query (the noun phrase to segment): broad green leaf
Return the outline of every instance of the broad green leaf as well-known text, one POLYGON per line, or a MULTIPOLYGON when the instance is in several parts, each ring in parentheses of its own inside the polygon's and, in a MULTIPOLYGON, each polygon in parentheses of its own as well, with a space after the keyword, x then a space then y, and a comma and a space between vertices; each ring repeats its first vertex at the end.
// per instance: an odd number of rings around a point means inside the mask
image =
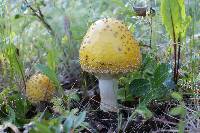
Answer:
POLYGON ((153 58, 147 54, 143 54, 142 57, 143 57, 141 70, 146 72, 147 74, 148 72, 148 76, 152 75, 152 70, 153 72, 156 68, 156 65, 154 65, 158 63, 156 62, 155 58, 153 58))
POLYGON ((8 107, 9 117, 9 121, 13 123, 15 123, 16 119, 16 117, 14 109, 12 109, 9 105, 8 107))
POLYGON ((185 11, 185 7, 184 0, 162 0, 161 5, 161 11, 162 21, 166 29, 169 34, 171 39, 173 39, 174 42, 177 42, 179 37, 181 38, 185 37, 186 31, 187 28, 190 22, 191 18, 186 16, 185 11))
POLYGON ((167 65, 168 64, 166 64, 162 63, 164 64, 159 64, 155 71, 153 75, 154 75, 154 77, 152 83, 154 88, 157 88, 161 86, 167 78, 169 75, 169 69, 167 65))
POLYGON ((161 98, 167 97, 169 93, 168 88, 167 88, 163 85, 157 88, 151 88, 142 99, 142 102, 146 104, 148 104, 153 100, 161 100, 161 98))
POLYGON ((131 82, 129 87, 133 96, 142 96, 146 95, 150 88, 150 82, 148 80, 144 79, 136 79, 131 82))
POLYGON ((133 97, 131 93, 129 88, 121 88, 122 89, 119 89, 117 94, 119 94, 117 96, 119 97, 116 97, 122 101, 132 101, 133 97))

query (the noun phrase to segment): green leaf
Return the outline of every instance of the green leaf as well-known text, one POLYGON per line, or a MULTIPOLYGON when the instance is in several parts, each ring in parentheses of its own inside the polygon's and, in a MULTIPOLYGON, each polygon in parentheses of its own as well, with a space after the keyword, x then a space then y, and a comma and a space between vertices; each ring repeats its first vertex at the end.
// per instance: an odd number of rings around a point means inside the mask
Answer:
POLYGON ((13 109, 9 106, 8 105, 9 116, 8 114, 9 118, 9 121, 13 123, 15 123, 16 119, 16 117, 14 109, 13 109))
POLYGON ((154 75, 153 82, 153 84, 152 84, 154 88, 157 88, 161 86, 168 77, 169 75, 169 69, 167 64, 161 63, 163 64, 159 64, 155 71, 153 75, 154 75))
POLYGON ((147 54, 144 54, 142 55, 143 59, 141 69, 141 70, 146 72, 149 78, 150 75, 151 77, 153 73, 152 73, 156 68, 158 66, 154 65, 157 64, 157 61, 155 60, 156 59, 147 54))
POLYGON ((142 100, 142 102, 146 103, 147 104, 151 102, 153 100, 160 100, 160 99, 168 96, 169 92, 167 88, 163 85, 158 88, 152 88, 147 92, 145 96, 142 100))
POLYGON ((180 36, 181 38, 185 37, 187 26, 188 28, 191 19, 190 17, 186 17, 185 11, 185 7, 184 0, 162 0, 161 5, 161 11, 162 21, 166 29, 169 34, 171 39, 173 39, 174 42, 178 42, 177 41, 180 36))
POLYGON ((66 133, 70 132, 70 131, 73 127, 73 123, 74 119, 72 114, 70 114, 67 118, 64 123, 64 130, 66 133))
POLYGON ((30 106, 29 105, 26 100, 27 99, 24 99, 20 93, 21 92, 15 91, 11 92, 10 93, 8 99, 8 103, 10 106, 14 111, 16 119, 16 125, 20 125, 18 126, 25 124, 27 122, 26 115, 27 111, 28 111, 30 106))
POLYGON ((119 88, 117 95, 118 93, 117 97, 118 96, 117 98, 123 101, 132 101, 133 97, 131 93, 129 88, 121 88, 120 90, 119 88))
POLYGON ((185 121, 181 120, 178 124, 178 133, 184 133, 185 131, 185 123, 186 125, 185 121))
POLYGON ((148 80, 144 79, 136 79, 131 82, 129 87, 133 96, 142 96, 146 95, 147 91, 148 92, 150 88, 150 82, 148 80))
POLYGON ((177 115, 181 115, 181 116, 185 114, 185 109, 181 106, 177 106, 179 107, 175 107, 170 110, 170 114, 176 116, 177 115))
MULTIPOLYGON (((21 60, 19 55, 17 55, 17 48, 13 45, 15 44, 10 43, 6 48, 4 52, 6 57, 9 61, 10 65, 10 69, 12 78, 14 77, 14 74, 20 75, 22 77, 20 78, 24 80, 24 74, 25 76, 24 68, 22 60, 21 60)), ((12 36, 11 35, 10 39, 14 38, 12 36)))
POLYGON ((86 111, 82 112, 78 115, 74 121, 74 126, 72 127, 76 128, 81 125, 82 122, 84 122, 86 115, 86 111))
POLYGON ((182 101, 183 99, 182 95, 181 94, 177 92, 173 92, 171 95, 173 98, 179 101, 182 101))
POLYGON ((136 109, 134 113, 138 113, 144 117, 146 119, 150 119, 153 115, 153 113, 147 108, 148 107, 142 104, 140 105, 136 108, 136 109))
POLYGON ((56 52, 53 48, 52 50, 48 50, 47 59, 47 63, 49 68, 54 71, 56 70, 57 58, 56 52))
POLYGON ((15 17, 15 19, 19 19, 21 17, 20 14, 16 14, 15 17))
POLYGON ((37 133, 52 133, 48 126, 38 122, 35 122, 36 127, 37 129, 36 128, 37 133))

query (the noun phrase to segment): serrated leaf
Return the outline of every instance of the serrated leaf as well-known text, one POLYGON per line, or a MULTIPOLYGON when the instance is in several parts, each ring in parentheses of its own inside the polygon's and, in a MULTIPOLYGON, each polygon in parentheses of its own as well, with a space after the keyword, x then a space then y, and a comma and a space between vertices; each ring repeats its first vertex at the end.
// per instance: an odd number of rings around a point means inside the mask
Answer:
POLYGON ((150 103, 152 100, 159 100, 164 97, 167 97, 169 93, 167 92, 169 92, 167 88, 163 85, 158 88, 151 88, 142 100, 142 102, 144 102, 146 104, 150 103))
POLYGON ((156 88, 160 87, 162 85, 169 75, 169 69, 167 65, 168 64, 161 63, 163 64, 159 64, 155 71, 153 75, 154 75, 153 82, 153 87, 156 88))
POLYGON ((120 99, 122 101, 132 101, 133 97, 130 91, 130 89, 122 88, 120 90, 119 88, 117 95, 118 93, 117 97, 118 95, 117 99, 120 99))
POLYGON ((147 91, 148 92, 150 88, 150 82, 148 80, 144 79, 137 79, 133 80, 130 84, 129 87, 133 96, 142 96, 146 95, 147 91))

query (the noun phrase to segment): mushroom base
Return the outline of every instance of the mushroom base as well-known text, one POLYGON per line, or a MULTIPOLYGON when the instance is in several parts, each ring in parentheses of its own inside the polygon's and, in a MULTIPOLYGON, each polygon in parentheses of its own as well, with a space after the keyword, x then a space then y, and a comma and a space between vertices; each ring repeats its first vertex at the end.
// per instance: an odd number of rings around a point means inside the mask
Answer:
POLYGON ((118 87, 118 83, 117 79, 115 79, 108 77, 104 78, 106 77, 102 77, 100 78, 99 79, 99 84, 100 94, 101 98, 100 109, 106 112, 110 111, 112 112, 116 112, 118 111, 117 106, 117 97, 116 95, 118 87))

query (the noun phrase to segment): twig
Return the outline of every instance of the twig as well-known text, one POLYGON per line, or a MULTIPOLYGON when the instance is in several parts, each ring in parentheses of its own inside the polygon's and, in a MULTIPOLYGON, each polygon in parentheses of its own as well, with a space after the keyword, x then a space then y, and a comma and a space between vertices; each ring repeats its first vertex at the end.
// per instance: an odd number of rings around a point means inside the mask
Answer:
POLYGON ((132 7, 134 11, 136 14, 136 16, 140 16, 145 17, 149 15, 154 16, 155 16, 155 11, 151 6, 150 8, 146 7, 133 7, 135 6, 132 7))
POLYGON ((178 123, 171 122, 164 119, 156 118, 154 118, 154 121, 163 122, 161 123, 173 125, 176 126, 178 123))
POLYGON ((150 45, 141 44, 140 42, 139 46, 148 48, 152 48, 151 47, 150 45))
POLYGON ((27 4, 27 8, 28 6, 33 13, 33 15, 37 17, 47 29, 54 38, 55 34, 52 28, 46 21, 43 14, 42 13, 40 8, 38 7, 37 6, 37 10, 32 7, 28 2, 29 1, 25 0, 23 1, 27 4))
POLYGON ((136 16, 141 16, 145 17, 146 16, 147 8, 148 7, 133 7, 134 10, 136 14, 136 16))
POLYGON ((159 130, 152 132, 155 133, 165 133, 163 132, 172 133, 178 133, 180 131, 178 130, 168 129, 170 130, 159 130))

